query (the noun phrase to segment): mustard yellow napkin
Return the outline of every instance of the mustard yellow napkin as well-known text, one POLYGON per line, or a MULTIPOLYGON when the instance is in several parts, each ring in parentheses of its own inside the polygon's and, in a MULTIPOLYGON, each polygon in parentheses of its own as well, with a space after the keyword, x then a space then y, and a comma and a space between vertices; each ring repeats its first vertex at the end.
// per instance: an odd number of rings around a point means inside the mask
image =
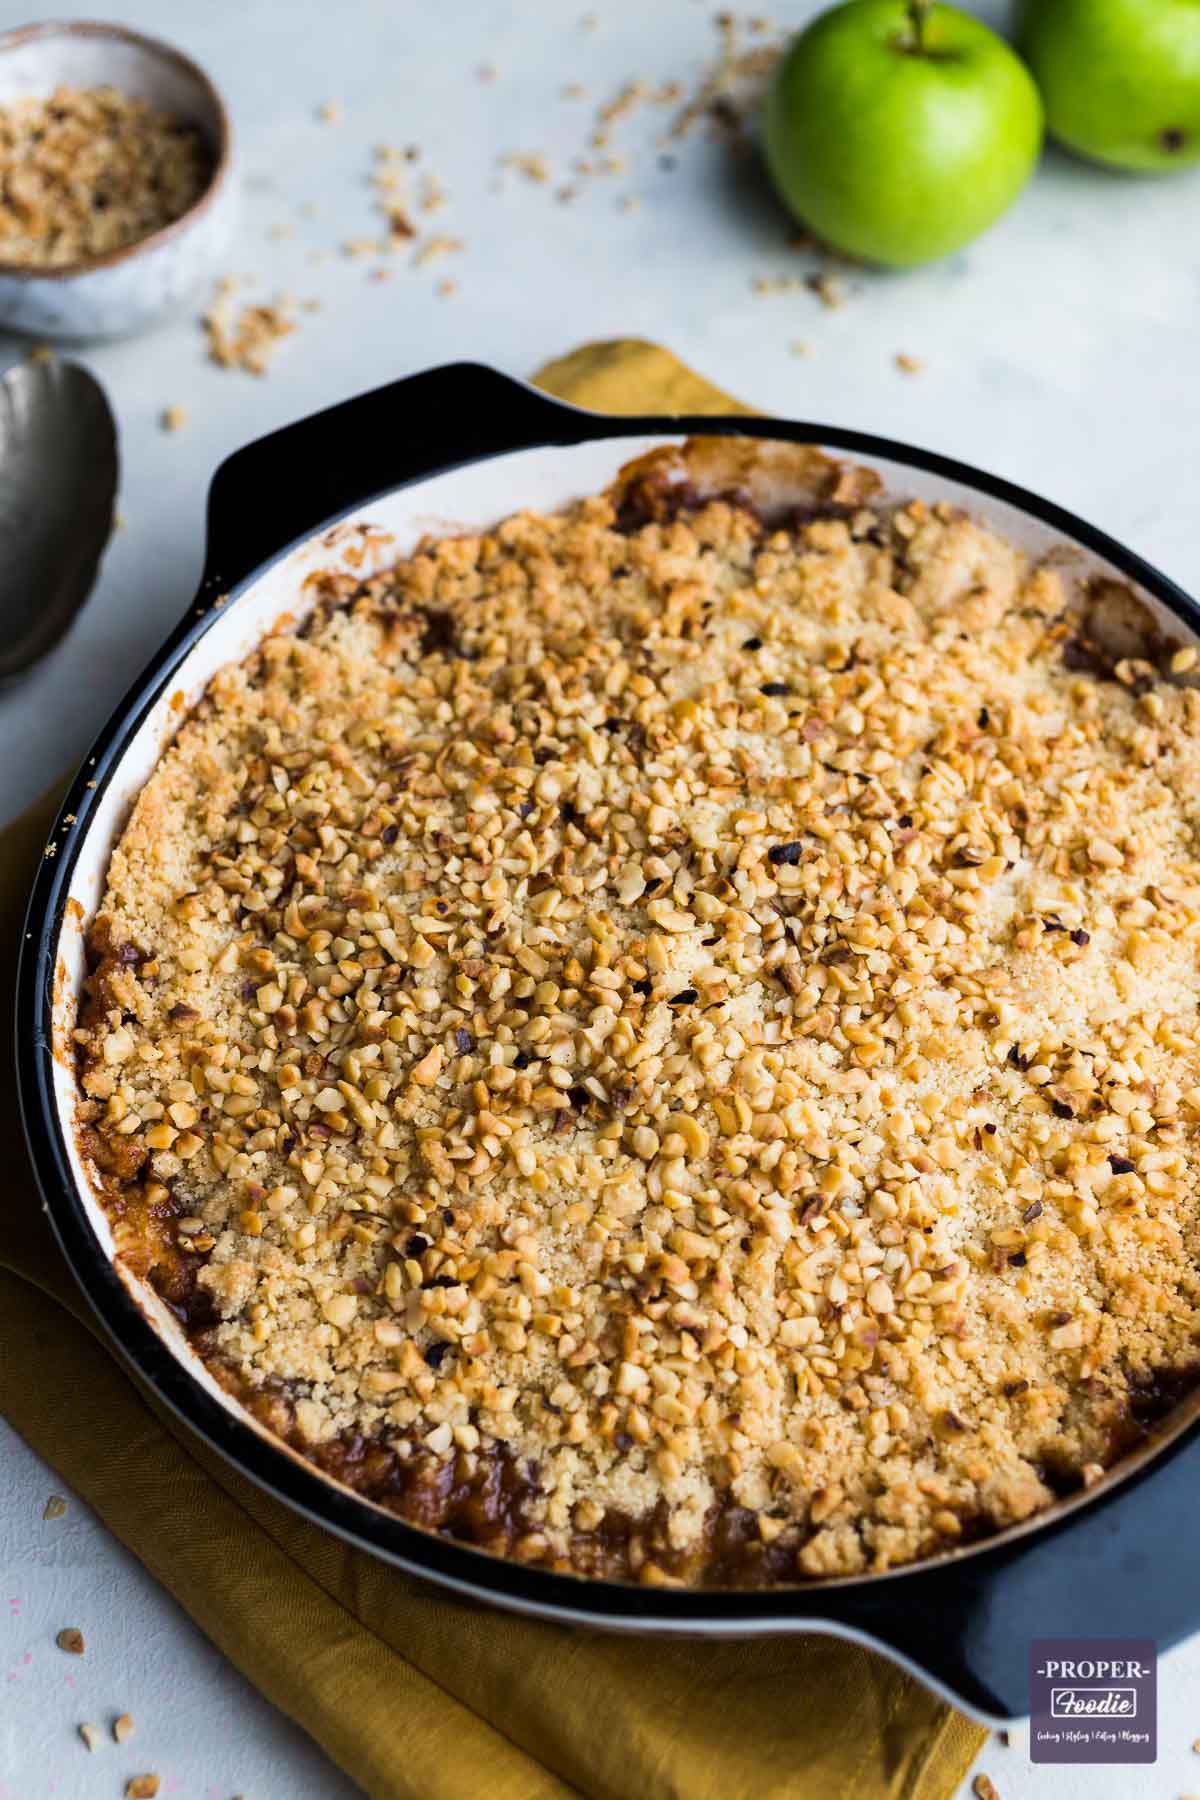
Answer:
MULTIPOLYGON (((531 1622, 456 1601, 341 1544, 254 1489, 167 1415, 109 1351, 58 1254, 21 1155, 11 1154, 0 1182, 4 1229, 0 1250, 0 1410, 185 1607, 200 1627, 269 1698, 307 1729, 374 1800, 544 1800, 573 1794, 624 1800, 946 1800, 986 1735, 883 1660, 855 1647, 816 1637, 738 1644, 637 1642, 531 1622)), ((586 347, 542 371, 543 386, 572 400, 609 411, 746 411, 653 344, 627 342, 586 347)), ((27 887, 53 813, 47 801, 0 837, 0 944, 3 948, 4 1018, 9 1016, 12 964, 27 887)), ((10 1070, 0 1084, 0 1143, 20 1143, 10 1070)))

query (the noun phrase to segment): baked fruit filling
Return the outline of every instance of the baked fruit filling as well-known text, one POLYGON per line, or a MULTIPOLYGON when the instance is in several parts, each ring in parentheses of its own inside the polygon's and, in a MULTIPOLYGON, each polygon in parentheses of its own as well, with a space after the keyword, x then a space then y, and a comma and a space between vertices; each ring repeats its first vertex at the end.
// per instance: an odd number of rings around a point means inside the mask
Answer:
POLYGON ((623 1580, 758 1585, 882 1570, 1000 1529, 1097 1477, 1193 1379, 1199 1322, 1200 703, 1187 650, 1163 642, 1116 584, 1084 585, 948 507, 871 505, 872 478, 803 453, 803 497, 790 506, 769 472, 704 498, 721 455, 703 442, 637 464, 613 490, 550 517, 519 513, 485 534, 435 541, 373 578, 322 577, 309 621, 219 674, 160 760, 112 856, 77 1033, 84 1141, 127 1265, 155 1285, 219 1380, 313 1463, 404 1518, 531 1564, 623 1580))

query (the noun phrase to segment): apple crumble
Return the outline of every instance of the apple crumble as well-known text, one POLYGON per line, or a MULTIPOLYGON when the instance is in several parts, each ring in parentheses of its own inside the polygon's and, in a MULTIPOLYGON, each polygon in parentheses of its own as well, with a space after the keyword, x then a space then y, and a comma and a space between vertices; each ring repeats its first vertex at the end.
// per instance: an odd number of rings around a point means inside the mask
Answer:
POLYGON ((61 87, 48 97, 18 99, 0 107, 0 260, 52 267, 70 265, 130 246, 176 220, 198 200, 212 179, 213 157, 201 131, 140 98, 110 87, 87 89, 61 87))
POLYGON ((499 1553, 566 1572, 643 1582, 760 1585, 879 1571, 998 1530, 1097 1478, 1194 1379, 1199 1324, 1200 693, 1190 685, 1195 653, 1161 637, 1118 583, 1076 581, 951 508, 875 503, 868 471, 833 470, 811 506, 755 503, 739 485, 707 498, 668 452, 632 466, 613 490, 551 517, 522 512, 483 534, 427 542, 384 574, 322 576, 311 615, 220 674, 164 753, 112 856, 77 1033, 85 1141, 125 1262, 155 1286, 226 1389, 320 1469, 405 1519, 499 1553))

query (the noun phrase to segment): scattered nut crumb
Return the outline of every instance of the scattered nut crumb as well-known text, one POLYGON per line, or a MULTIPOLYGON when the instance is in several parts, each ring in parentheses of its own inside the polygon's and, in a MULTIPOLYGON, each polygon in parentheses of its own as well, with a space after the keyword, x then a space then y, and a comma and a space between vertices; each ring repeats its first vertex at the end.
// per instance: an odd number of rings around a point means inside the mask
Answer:
POLYGON ((78 1733, 89 1752, 95 1752, 104 1743, 104 1736, 100 1728, 92 1723, 81 1723, 78 1727, 78 1733))
POLYGON ((156 1773, 145 1773, 130 1778, 125 1787, 126 1800, 154 1800, 159 1793, 160 1779, 156 1773))
POLYGON ((69 1654, 76 1655, 82 1655, 86 1647, 82 1633, 76 1628, 64 1628, 58 1632, 55 1640, 58 1647, 69 1654))
POLYGON ((67 1512, 67 1502, 61 1495, 51 1494, 48 1498, 42 1516, 43 1520, 53 1520, 61 1517, 67 1512))
POLYGON ((458 292, 458 282, 452 278, 444 278, 437 283, 436 292, 441 299, 451 297, 458 292))
POLYGON ((329 124, 337 124, 341 122, 343 117, 343 109, 340 102, 332 101, 323 104, 319 109, 318 116, 321 122, 329 124))
POLYGON ((805 340, 792 340, 789 344, 789 350, 793 355, 802 356, 808 356, 811 352, 811 344, 805 340))
POLYGON ((182 405, 174 404, 163 409, 160 419, 161 428, 164 432, 173 433, 179 430, 186 423, 187 417, 186 409, 182 405))
POLYGON ((420 267, 442 256, 460 252, 466 247, 462 239, 448 236, 436 236, 428 239, 418 248, 413 257, 413 267, 420 267))
POLYGON ((500 159, 501 167, 511 168, 535 184, 543 184, 549 180, 549 165, 544 155, 540 153, 513 152, 506 155, 500 159))
POLYGON ((287 303, 281 298, 270 304, 247 304, 234 316, 226 302, 227 297, 219 288, 217 298, 201 320, 207 339, 209 358, 221 367, 237 368, 256 375, 265 375, 269 360, 279 342, 295 330, 295 320, 287 303))
POLYGON ((1000 1800, 999 1792, 988 1775, 979 1772, 974 1778, 972 1785, 972 1793, 976 1796, 976 1800, 1000 1800))
POLYGON ((768 277, 759 276, 751 279, 751 290, 758 295, 793 291, 804 285, 800 277, 792 275, 768 277))
POLYGON ((896 354, 894 360, 897 368, 907 374, 919 374, 923 369, 924 365, 922 360, 907 353, 901 352, 896 354))
POLYGON ((417 234, 417 228, 405 207, 400 204, 392 204, 385 209, 390 237, 396 241, 414 238, 417 234))
POLYGON ((440 210, 445 206, 449 198, 447 190, 431 175, 425 175, 420 201, 421 210, 428 213, 440 210))
POLYGON ((816 296, 824 306, 830 309, 837 309, 845 303, 846 294, 843 284, 834 276, 822 271, 808 275, 805 279, 805 284, 816 296))
POLYGON ((118 1716, 113 1722, 112 1730, 115 1741, 119 1744, 125 1744, 133 1734, 135 1727, 133 1717, 127 1712, 118 1716))

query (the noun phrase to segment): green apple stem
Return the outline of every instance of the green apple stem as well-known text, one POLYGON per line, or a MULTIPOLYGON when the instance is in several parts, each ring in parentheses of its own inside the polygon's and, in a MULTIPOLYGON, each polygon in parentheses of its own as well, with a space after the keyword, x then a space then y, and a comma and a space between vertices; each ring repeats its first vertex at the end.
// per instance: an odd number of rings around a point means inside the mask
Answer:
POLYGON ((909 0, 908 9, 912 33, 911 47, 914 54, 922 54, 925 49, 925 24, 932 0, 909 0))

